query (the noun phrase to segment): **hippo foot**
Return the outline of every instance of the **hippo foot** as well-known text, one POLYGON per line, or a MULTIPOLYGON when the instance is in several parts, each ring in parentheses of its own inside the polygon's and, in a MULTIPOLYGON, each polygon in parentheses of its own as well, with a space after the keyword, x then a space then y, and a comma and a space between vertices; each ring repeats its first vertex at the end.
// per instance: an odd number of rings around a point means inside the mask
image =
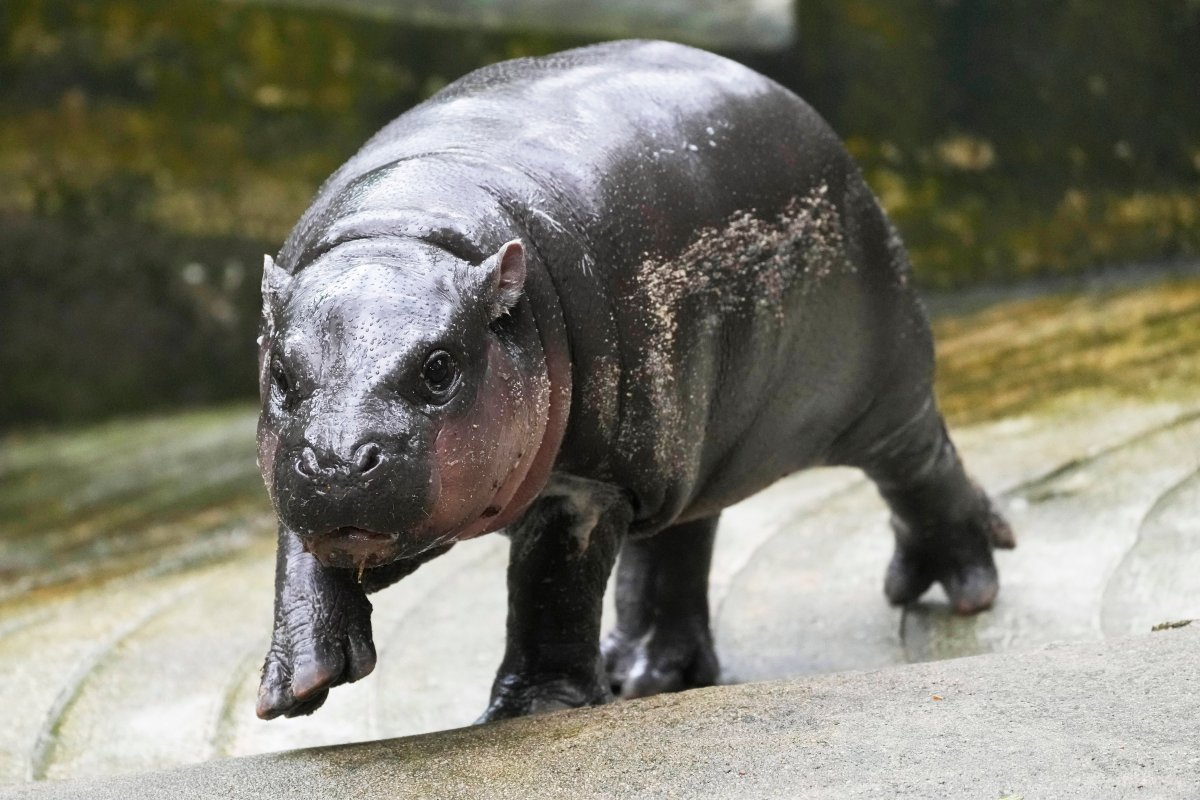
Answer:
POLYGON ((492 698, 488 708, 475 722, 481 723, 566 709, 606 704, 614 698, 605 685, 597 679, 582 680, 566 677, 532 680, 522 675, 507 675, 497 679, 493 689, 492 698))
POLYGON ((703 619, 694 619, 684 623, 671 626, 656 626, 643 636, 632 636, 618 629, 607 635, 602 647, 608 677, 614 693, 625 699, 629 699, 714 685, 719 677, 719 665, 708 624, 703 619))
POLYGON ((311 714, 324 703, 331 687, 360 680, 374 669, 376 656, 371 633, 370 614, 371 606, 365 596, 346 593, 339 598, 346 606, 338 614, 329 609, 315 618, 310 604, 293 607, 277 621, 270 649, 263 667, 256 712, 264 721, 284 715, 289 718, 311 714))
POLYGON ((999 589, 998 575, 992 554, 992 548, 1008 549, 1015 546, 1015 539, 1007 522, 986 502, 981 511, 971 518, 933 536, 914 535, 905 522, 894 518, 892 522, 898 543, 885 577, 885 594, 892 605, 904 605, 915 601, 936 581, 942 585, 955 612, 964 616, 991 608, 999 589))

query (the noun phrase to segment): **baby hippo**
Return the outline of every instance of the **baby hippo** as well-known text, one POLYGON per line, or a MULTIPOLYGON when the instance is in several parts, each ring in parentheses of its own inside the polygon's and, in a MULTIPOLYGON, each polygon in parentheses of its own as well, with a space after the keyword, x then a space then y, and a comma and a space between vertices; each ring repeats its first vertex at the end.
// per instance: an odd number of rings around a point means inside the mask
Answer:
POLYGON ((931 394, 932 341, 900 241, 835 135, 810 107, 780 85, 724 58, 666 42, 620 42, 494 65, 466 76, 386 126, 326 182, 276 258, 266 260, 260 366, 259 462, 279 523, 274 632, 262 677, 257 713, 264 718, 309 714, 321 705, 331 687, 365 677, 376 665, 367 594, 388 586, 464 539, 502 530, 511 538, 507 645, 484 721, 712 684, 718 676, 705 593, 720 511, 796 470, 816 465, 851 465, 866 471, 890 506, 896 547, 883 587, 892 604, 909 603, 938 581, 960 614, 988 608, 999 587, 991 549, 1014 544, 1008 526, 964 471, 931 394), (600 645, 601 600, 618 552, 618 625, 600 645))

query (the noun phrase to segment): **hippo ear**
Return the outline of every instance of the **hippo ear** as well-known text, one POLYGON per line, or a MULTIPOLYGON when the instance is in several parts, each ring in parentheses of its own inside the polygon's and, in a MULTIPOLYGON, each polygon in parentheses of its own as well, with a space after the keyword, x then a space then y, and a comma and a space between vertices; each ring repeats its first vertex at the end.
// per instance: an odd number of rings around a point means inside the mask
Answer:
POLYGON ((258 339, 261 345, 265 335, 269 336, 274 328, 274 309, 286 283, 291 277, 284 269, 278 266, 270 255, 264 255, 264 267, 261 287, 262 301, 262 321, 263 329, 258 339))
POLYGON ((272 256, 264 253, 264 262, 261 289, 264 305, 273 303, 282 291, 284 286, 290 277, 284 269, 278 266, 272 256))
POLYGON ((526 275, 526 258, 523 244, 518 238, 503 245, 496 254, 484 261, 483 268, 487 274, 484 285, 490 304, 490 319, 495 319, 510 312, 520 298, 526 275))

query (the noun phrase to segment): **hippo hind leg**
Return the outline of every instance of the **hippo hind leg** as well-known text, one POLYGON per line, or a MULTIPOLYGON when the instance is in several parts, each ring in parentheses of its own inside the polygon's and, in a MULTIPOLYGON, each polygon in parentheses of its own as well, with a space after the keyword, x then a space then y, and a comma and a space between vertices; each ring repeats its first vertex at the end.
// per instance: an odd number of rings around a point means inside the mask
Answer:
POLYGON ((992 553, 993 548, 1012 548, 1016 543, 1012 532, 985 492, 968 477, 931 394, 927 396, 917 412, 873 442, 861 464, 891 509, 896 548, 886 574, 885 593, 890 602, 898 606, 915 601, 935 582, 942 584, 956 613, 969 614, 991 607, 998 591, 998 577, 992 553))
POLYGON ((629 698, 714 685, 720 672, 710 629, 707 589, 718 516, 674 525, 653 536, 625 542, 621 551, 616 586, 617 627, 603 641, 604 662, 614 694, 629 698))

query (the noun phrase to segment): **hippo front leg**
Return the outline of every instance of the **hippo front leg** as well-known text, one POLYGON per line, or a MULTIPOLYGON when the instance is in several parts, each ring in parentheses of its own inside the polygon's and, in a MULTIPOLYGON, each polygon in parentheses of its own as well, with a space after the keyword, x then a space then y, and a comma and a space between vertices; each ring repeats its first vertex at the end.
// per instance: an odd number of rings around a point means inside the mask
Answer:
POLYGON ((376 660, 370 623, 371 605, 353 570, 325 567, 304 549, 299 537, 284 526, 280 526, 277 557, 274 626, 270 648, 263 667, 256 712, 261 719, 309 715, 322 705, 333 686, 358 680, 373 671, 376 660))
POLYGON ((480 722, 568 708, 602 704, 612 699, 599 648, 601 607, 606 584, 633 514, 627 499, 611 487, 581 481, 547 491, 509 532, 512 541, 508 574, 509 597, 506 652, 492 688, 491 701, 480 722))

